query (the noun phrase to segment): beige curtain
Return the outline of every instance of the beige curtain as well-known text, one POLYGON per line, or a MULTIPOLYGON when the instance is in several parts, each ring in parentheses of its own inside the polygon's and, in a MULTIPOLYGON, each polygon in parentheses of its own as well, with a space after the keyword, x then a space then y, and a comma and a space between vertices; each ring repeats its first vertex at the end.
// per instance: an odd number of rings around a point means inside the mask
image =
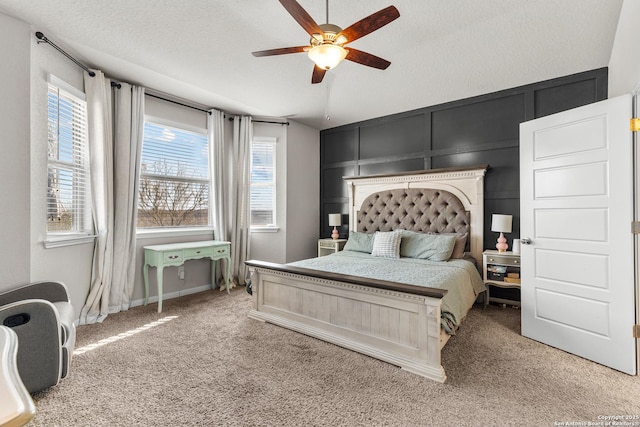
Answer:
POLYGON ((129 309, 135 278, 136 252, 136 233, 138 194, 137 188, 139 180, 141 148, 144 125, 144 106, 145 92, 144 88, 121 83, 121 87, 113 89, 114 103, 114 169, 113 173, 114 203, 114 228, 113 241, 114 249, 112 281, 109 296, 109 314, 129 309))
POLYGON ((210 153, 210 159, 213 181, 210 199, 215 206, 210 212, 212 223, 214 227, 214 239, 231 242, 231 270, 230 287, 246 284, 247 271, 244 261, 248 260, 249 246, 250 222, 249 212, 250 206, 250 165, 252 130, 251 116, 234 116, 233 121, 233 133, 231 138, 226 138, 224 130, 225 126, 223 113, 213 109, 209 118, 209 133, 212 146, 210 153))
POLYGON ((85 73, 85 88, 87 104, 92 206, 92 211, 96 240, 94 249, 90 290, 80 316, 80 325, 101 322, 111 313, 129 309, 134 281, 137 208, 137 187, 144 116, 144 89, 121 83, 121 89, 112 89, 110 80, 99 70, 94 70, 95 78, 85 73))
POLYGON ((231 224, 231 245, 232 251, 231 264, 231 273, 234 283, 245 286, 248 279, 248 269, 244 262, 248 259, 250 246, 250 175, 252 131, 252 118, 248 116, 235 116, 233 126, 233 158, 232 185, 231 224))
MULTIPOLYGON (((230 237, 228 225, 228 218, 229 194, 231 189, 229 175, 229 165, 232 163, 231 152, 225 140, 224 121, 224 112, 212 109, 208 117, 208 128, 210 145, 209 156, 209 160, 211 180, 209 199, 211 208, 209 210, 209 222, 214 226, 214 239, 222 241, 230 241, 230 237)), ((221 272, 226 271, 221 268, 216 268, 218 278, 212 278, 212 283, 217 286, 222 290, 225 282, 221 272)), ((228 261, 218 261, 219 264, 228 261)))
POLYGON ((91 280, 89 294, 80 315, 80 324, 88 324, 102 321, 107 317, 108 309, 108 299, 110 291, 112 274, 113 252, 113 138, 112 130, 113 124, 110 81, 100 70, 94 70, 95 76, 91 77, 85 72, 84 79, 87 102, 88 128, 92 209, 93 220, 96 237, 94 249, 91 280))

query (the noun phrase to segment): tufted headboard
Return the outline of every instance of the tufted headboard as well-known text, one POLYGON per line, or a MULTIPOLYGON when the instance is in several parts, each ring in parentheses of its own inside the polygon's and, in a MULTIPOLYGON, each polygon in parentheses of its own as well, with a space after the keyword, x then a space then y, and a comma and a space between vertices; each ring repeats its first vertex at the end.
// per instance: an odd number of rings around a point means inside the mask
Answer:
POLYGON ((438 169, 400 174, 344 178, 349 187, 350 207, 350 229, 362 232, 389 231, 400 229, 423 232, 446 233, 469 233, 466 250, 480 263, 482 259, 484 220, 484 210, 483 181, 487 166, 457 169, 438 169))
MULTIPOLYGON (((389 231, 400 229, 428 233, 457 233, 462 234, 470 232, 470 216, 459 199, 451 193, 445 190, 424 188, 418 189, 403 189, 387 190, 372 194, 364 200, 357 214, 357 231, 368 233, 372 233, 376 231, 389 231)), ((469 251, 468 243, 465 250, 469 251)))

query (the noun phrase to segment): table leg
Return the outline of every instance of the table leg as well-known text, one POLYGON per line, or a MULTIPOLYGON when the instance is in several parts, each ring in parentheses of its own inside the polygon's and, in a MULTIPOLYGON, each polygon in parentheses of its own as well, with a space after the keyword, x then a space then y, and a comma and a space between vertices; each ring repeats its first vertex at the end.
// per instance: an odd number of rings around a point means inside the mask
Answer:
POLYGON ((149 291, 149 279, 148 275, 149 265, 145 263, 143 269, 144 284, 145 288, 145 294, 144 303, 145 307, 148 303, 149 291))
POLYGON ((230 269, 231 259, 229 258, 225 258, 226 266, 226 272, 225 281, 226 285, 227 293, 230 293, 230 288, 229 284, 230 278, 230 269))
POLYGON ((216 279, 216 262, 218 261, 212 258, 210 260, 211 274, 212 290, 215 289, 215 285, 217 284, 216 279))
POLYGON ((162 310, 162 303, 163 281, 163 266, 158 266, 157 269, 157 277, 158 299, 158 312, 159 314, 162 310))

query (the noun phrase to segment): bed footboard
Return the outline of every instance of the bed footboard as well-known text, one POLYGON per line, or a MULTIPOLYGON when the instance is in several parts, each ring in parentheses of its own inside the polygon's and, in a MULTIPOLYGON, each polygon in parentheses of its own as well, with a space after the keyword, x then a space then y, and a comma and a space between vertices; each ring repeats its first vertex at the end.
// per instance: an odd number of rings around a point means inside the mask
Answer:
POLYGON ((250 269, 253 305, 248 317, 284 327, 390 363, 408 371, 444 383, 446 376, 441 361, 441 339, 440 310, 441 298, 446 294, 444 290, 342 275, 258 261, 246 261, 250 269))

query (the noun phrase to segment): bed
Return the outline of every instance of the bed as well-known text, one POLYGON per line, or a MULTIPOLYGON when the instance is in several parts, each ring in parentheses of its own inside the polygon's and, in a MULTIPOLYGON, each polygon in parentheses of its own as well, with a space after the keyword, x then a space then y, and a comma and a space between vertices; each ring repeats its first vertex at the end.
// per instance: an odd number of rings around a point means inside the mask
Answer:
POLYGON ((284 327, 382 360, 435 381, 444 382, 447 377, 441 364, 441 349, 458 328, 484 286, 478 272, 482 260, 484 209, 483 183, 487 165, 471 168, 429 170, 402 174, 344 178, 349 190, 349 240, 342 253, 286 264, 279 264, 254 260, 248 261, 253 302, 248 317, 284 327), (394 249, 378 244, 384 238, 393 239, 394 249), (403 254, 400 258, 388 258, 384 252, 389 250, 403 254), (401 236, 401 247, 395 248, 397 235, 401 236), (375 242, 375 251, 368 245, 375 242))

